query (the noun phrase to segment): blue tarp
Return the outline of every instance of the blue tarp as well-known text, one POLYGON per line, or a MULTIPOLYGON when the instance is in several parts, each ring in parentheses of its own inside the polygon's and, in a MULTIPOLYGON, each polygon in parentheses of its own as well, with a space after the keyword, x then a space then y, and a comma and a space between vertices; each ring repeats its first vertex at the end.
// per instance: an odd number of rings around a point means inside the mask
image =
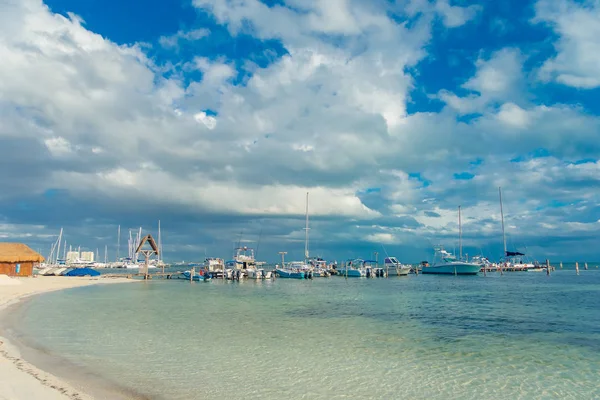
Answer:
POLYGON ((102 275, 97 271, 91 268, 83 267, 85 268, 77 268, 70 271, 65 274, 65 276, 97 276, 102 275))

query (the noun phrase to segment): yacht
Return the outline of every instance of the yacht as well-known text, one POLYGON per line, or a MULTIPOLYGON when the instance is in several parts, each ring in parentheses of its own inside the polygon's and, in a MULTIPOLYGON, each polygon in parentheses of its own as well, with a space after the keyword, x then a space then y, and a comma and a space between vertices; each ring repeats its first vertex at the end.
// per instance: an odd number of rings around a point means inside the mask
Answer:
POLYGON ((460 255, 458 259, 452 254, 444 250, 442 246, 436 246, 432 265, 428 266, 423 265, 422 272, 424 274, 441 274, 464 275, 476 275, 481 270, 481 265, 475 263, 462 260, 462 237, 461 214, 461 206, 458 207, 459 237, 459 253, 460 255))
POLYGON ((463 275, 475 275, 481 270, 481 265, 479 264, 459 260, 452 254, 444 250, 442 246, 435 246, 434 262, 430 265, 423 265, 421 272, 423 274, 440 274, 463 275))
POLYGON ((407 276, 411 270, 411 267, 406 265, 401 264, 396 257, 386 257, 384 260, 384 268, 388 276, 407 276))

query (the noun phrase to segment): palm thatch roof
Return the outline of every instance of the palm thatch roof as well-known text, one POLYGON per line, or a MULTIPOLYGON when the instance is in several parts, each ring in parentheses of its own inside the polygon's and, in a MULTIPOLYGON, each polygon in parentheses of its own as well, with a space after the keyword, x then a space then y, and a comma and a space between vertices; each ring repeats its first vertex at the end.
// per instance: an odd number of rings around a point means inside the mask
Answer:
POLYGON ((31 262, 44 262, 44 257, 39 254, 26 245, 19 243, 4 243, 0 242, 0 263, 8 263, 31 262))

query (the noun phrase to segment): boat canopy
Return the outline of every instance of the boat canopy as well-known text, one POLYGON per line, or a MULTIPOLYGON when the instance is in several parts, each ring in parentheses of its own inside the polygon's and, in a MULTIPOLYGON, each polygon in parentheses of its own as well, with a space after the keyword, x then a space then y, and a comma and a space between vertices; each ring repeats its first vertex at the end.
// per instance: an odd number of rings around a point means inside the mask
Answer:
POLYGON ((520 252, 516 252, 506 251, 506 256, 509 257, 520 256, 524 256, 525 254, 520 252))

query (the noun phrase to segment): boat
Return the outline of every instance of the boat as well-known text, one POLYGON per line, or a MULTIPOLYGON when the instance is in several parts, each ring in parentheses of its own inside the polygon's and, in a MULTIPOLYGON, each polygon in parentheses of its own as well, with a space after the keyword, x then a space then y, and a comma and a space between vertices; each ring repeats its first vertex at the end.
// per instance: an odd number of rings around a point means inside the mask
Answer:
POLYGON ((219 258, 217 258, 207 257, 204 261, 204 268, 208 270, 210 272, 216 272, 220 270, 221 274, 225 267, 224 266, 225 264, 223 259, 219 258))
POLYGON ((313 277, 312 272, 310 268, 306 263, 298 261, 293 261, 286 264, 282 259, 282 266, 276 265, 275 272, 279 278, 296 279, 310 279, 313 277))
POLYGON ((517 251, 508 251, 507 246, 505 233, 502 194, 501 187, 499 187, 499 196, 501 216, 504 255, 500 261, 502 270, 511 271, 523 271, 534 270, 538 272, 545 269, 540 267, 538 261, 530 262, 525 259, 525 253, 517 251))
POLYGON ((211 277, 206 273, 202 270, 198 273, 193 270, 188 270, 190 271, 184 271, 181 273, 184 279, 190 280, 193 281, 198 281, 207 282, 211 280, 211 277))
POLYGON ((434 262, 430 265, 422 265, 421 274, 435 274, 458 275, 474 275, 478 274, 481 268, 481 265, 469 262, 459 260, 452 254, 444 250, 442 246, 435 246, 434 262))
POLYGON ((535 266, 532 268, 528 268, 527 271, 530 272, 541 272, 545 271, 545 268, 542 267, 538 265, 539 266, 535 266))
POLYGON ((462 237, 461 214, 461 208, 459 205, 458 209, 459 231, 459 258, 444 250, 442 246, 436 246, 432 265, 425 266, 424 264, 421 272, 425 274, 468 275, 475 275, 479 273, 482 265, 462 260, 462 237))
POLYGON ((331 273, 325 260, 321 258, 312 258, 308 259, 308 263, 313 273, 313 277, 330 277, 331 273))
POLYGON ((309 236, 308 234, 309 230, 308 221, 309 223, 308 214, 308 199, 309 194, 307 191, 306 196, 306 211, 305 216, 306 220, 305 231, 305 238, 304 261, 293 261, 286 264, 284 259, 284 255, 287 252, 279 252, 282 256, 282 261, 281 266, 277 265, 275 271, 278 277, 292 279, 311 279, 316 276, 321 276, 321 271, 319 271, 318 275, 314 272, 316 266, 310 263, 308 240, 309 236))
POLYGON ((223 278, 227 278, 227 272, 225 268, 225 263, 223 259, 217 258, 207 257, 204 261, 203 267, 212 277, 223 278))
POLYGON ((247 269, 246 272, 246 277, 250 279, 271 279, 273 276, 272 271, 266 271, 265 269, 261 268, 254 268, 252 269, 247 269))
POLYGON ((388 277, 391 276, 407 276, 411 270, 411 267, 406 265, 401 264, 396 257, 386 257, 384 260, 384 268, 388 277))
POLYGON ((359 259, 354 260, 348 260, 343 267, 337 269, 339 276, 348 277, 367 277, 367 272, 363 265, 365 260, 359 259))
POLYGON ((309 247, 309 191, 306 194, 305 227, 305 258, 304 262, 306 266, 311 272, 311 277, 327 277, 331 276, 328 270, 327 266, 327 262, 323 259, 319 257, 310 258, 309 247))
POLYGON ((497 265, 494 263, 490 262, 488 258, 479 255, 477 256, 472 257, 471 262, 475 264, 479 264, 481 268, 480 272, 492 272, 497 271, 497 265))
POLYGON ((245 278, 249 277, 255 279, 260 276, 258 273, 257 263, 255 259, 254 249, 250 248, 246 246, 235 248, 236 253, 233 259, 233 266, 237 276, 237 271, 240 271, 240 276, 245 278))

